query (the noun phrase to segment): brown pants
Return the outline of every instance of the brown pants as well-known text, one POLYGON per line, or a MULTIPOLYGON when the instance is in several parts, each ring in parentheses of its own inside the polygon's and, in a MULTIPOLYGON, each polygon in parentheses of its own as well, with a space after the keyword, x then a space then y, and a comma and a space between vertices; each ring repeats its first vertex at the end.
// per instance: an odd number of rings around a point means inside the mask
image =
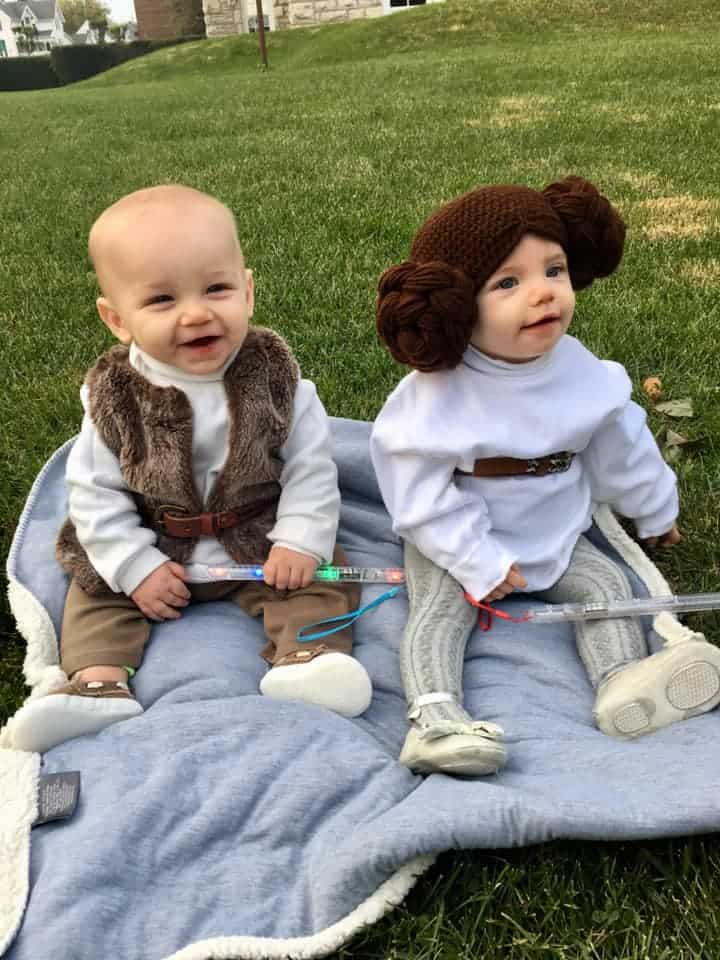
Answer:
MULTIPOLYGON (((268 641, 260 655, 273 666, 308 661, 320 653, 334 651, 350 654, 352 647, 352 632, 350 626, 327 637, 306 643, 298 642, 297 633, 301 628, 328 617, 341 616, 358 607, 360 600, 360 585, 356 583, 313 582, 307 587, 291 591, 278 591, 261 581, 188 584, 194 603, 229 599, 251 616, 263 615, 265 633, 268 641)), ((112 594, 105 597, 91 597, 72 580, 66 600, 61 637, 61 666, 68 676, 87 667, 100 665, 138 668, 142 662, 143 652, 150 634, 151 624, 131 599, 123 594, 112 594)), ((336 547, 332 562, 343 566, 347 561, 342 551, 336 547)))

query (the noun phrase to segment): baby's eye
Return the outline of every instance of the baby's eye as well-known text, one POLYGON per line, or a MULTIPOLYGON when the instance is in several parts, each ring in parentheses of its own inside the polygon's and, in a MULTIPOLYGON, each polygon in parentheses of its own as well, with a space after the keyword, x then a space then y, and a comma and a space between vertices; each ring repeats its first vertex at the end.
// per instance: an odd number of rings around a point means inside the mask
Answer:
POLYGON ((210 285, 207 289, 207 293, 211 294, 224 291, 230 289, 230 285, 226 283, 217 283, 210 285))
POLYGON ((496 286, 501 289, 510 289, 516 285, 517 281, 516 277, 505 277, 498 282, 496 286))
POLYGON ((559 264, 548 267, 546 271, 546 277, 553 278, 559 276, 565 269, 563 265, 559 264))
POLYGON ((159 294, 154 296, 147 299, 144 306, 149 306, 159 304, 172 302, 173 298, 171 295, 165 294, 159 294))

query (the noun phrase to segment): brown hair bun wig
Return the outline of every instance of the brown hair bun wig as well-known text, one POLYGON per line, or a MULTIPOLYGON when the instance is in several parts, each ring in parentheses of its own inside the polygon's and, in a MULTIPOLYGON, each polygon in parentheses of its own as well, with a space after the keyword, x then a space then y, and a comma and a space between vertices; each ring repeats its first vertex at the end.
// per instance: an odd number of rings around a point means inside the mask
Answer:
POLYGON ((424 372, 453 368, 459 363, 469 341, 476 315, 474 283, 462 270, 440 261, 421 263, 406 261, 385 271, 380 280, 376 319, 379 336, 397 361, 424 372))
POLYGON ((566 249, 571 280, 574 288, 578 290, 588 287, 595 279, 608 276, 614 272, 620 263, 624 249, 625 225, 620 215, 592 183, 580 177, 570 176, 547 186, 542 193, 566 226, 568 238, 566 249))
POLYGON ((526 234, 534 234, 559 244, 567 254, 571 282, 576 290, 589 286, 595 279, 609 275, 617 268, 623 253, 625 226, 619 214, 588 180, 571 175, 538 191, 521 185, 498 185, 479 188, 452 200, 431 215, 415 235, 410 255, 413 259, 387 270, 380 280, 376 319, 379 336, 396 360, 424 373, 457 367, 469 343, 477 316, 476 295, 526 234))

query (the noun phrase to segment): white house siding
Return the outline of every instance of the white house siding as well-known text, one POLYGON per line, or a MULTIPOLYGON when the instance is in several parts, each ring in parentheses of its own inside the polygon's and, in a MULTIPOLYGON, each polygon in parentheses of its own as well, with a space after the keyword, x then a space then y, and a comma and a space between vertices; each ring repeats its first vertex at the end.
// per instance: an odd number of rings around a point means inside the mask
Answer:
POLYGON ((12 29, 12 19, 4 11, 0 10, 0 57, 13 57, 18 55, 18 53, 15 36, 12 29))
MULTIPOLYGON (((64 19, 56 0, 1 0, 0 5, 0 13, 8 17, 11 24, 10 29, 25 24, 29 25, 34 24, 38 31, 36 53, 43 53, 55 46, 67 45, 70 41, 64 31, 64 19)), ((17 55, 17 45, 15 41, 15 50, 17 55)))

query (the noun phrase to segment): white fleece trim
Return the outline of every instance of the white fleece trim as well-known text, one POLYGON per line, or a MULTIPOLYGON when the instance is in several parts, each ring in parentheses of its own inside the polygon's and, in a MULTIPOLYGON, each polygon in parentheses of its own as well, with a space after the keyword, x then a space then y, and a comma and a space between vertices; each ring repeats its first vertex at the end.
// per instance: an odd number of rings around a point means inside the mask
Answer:
POLYGON ((2 955, 13 939, 21 923, 29 892, 30 832, 37 814, 38 774, 40 763, 40 755, 17 751, 0 750, 0 880, 0 955, 2 955))
POLYGON ((162 960, 305 960, 326 956, 341 947, 363 928, 376 922, 401 903, 418 879, 434 862, 435 856, 422 856, 413 859, 401 867, 370 896, 343 919, 314 935, 287 939, 244 936, 234 937, 220 937, 197 942, 170 955, 162 960))

